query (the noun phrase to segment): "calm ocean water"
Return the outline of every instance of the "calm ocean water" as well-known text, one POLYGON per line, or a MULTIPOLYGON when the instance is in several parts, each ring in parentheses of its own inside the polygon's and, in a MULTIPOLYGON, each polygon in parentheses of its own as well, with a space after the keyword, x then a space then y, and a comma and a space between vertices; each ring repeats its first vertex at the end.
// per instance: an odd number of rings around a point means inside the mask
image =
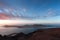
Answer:
POLYGON ((26 34, 34 31, 38 29, 36 28, 21 28, 11 27, 7 28, 3 27, 0 27, 0 34, 4 35, 8 35, 14 33, 18 33, 22 32, 26 34))
POLYGON ((38 27, 37 26, 34 28, 35 27, 31 28, 21 28, 11 27, 5 28, 7 27, 0 27, 0 34, 4 35, 8 35, 14 33, 18 33, 22 32, 26 34, 34 31, 38 29, 42 29, 53 28, 60 28, 60 25, 54 25, 56 24, 52 25, 48 25, 41 27, 42 26, 38 27))

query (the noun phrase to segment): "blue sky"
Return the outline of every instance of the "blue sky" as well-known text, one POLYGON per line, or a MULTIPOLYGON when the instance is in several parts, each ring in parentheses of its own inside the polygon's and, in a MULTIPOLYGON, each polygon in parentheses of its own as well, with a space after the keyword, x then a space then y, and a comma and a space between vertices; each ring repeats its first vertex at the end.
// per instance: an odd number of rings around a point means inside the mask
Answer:
MULTIPOLYGON (((46 20, 46 21, 50 21, 53 22, 55 19, 57 23, 57 20, 60 20, 60 0, 0 0, 0 4, 1 6, 0 6, 0 10, 1 8, 6 8, 7 7, 7 8, 12 8, 13 10, 12 14, 16 16, 17 14, 16 14, 16 10, 18 10, 18 12, 19 14, 18 15, 20 15, 20 17, 24 17, 24 18, 31 18, 35 20, 36 19, 36 20, 46 20), (15 10, 15 11, 14 10, 15 10), (58 18, 58 19, 57 19, 58 18), (57 20, 56 19, 57 19, 57 20)), ((5 10, 6 12, 9 12, 5 10)), ((59 21, 58 21, 59 22, 59 21)))

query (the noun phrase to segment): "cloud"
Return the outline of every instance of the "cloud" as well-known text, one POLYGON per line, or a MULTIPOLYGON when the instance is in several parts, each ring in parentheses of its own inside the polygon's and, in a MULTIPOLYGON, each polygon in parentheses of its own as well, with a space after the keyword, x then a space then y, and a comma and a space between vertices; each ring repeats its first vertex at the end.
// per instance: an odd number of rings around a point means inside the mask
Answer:
POLYGON ((48 9, 48 16, 51 16, 53 13, 52 9, 50 9, 52 8, 48 9))
POLYGON ((27 9, 23 8, 23 12, 26 12, 26 10, 27 9))
MULTIPOLYGON (((13 18, 14 19, 16 17, 16 18, 19 18, 20 17, 20 18, 24 18, 24 19, 26 18, 26 19, 29 19, 30 18, 30 19, 33 19, 33 17, 35 18, 36 15, 34 14, 33 16, 32 14, 29 14, 26 12, 27 11, 26 8, 15 9, 15 8, 4 8, 1 10, 2 12, 0 13, 5 14, 1 16, 1 18, 4 18, 5 20, 4 15, 7 15, 7 16, 5 16, 7 18, 9 17, 10 19, 13 18), (3 11, 2 11, 3 10, 3 11), (35 15, 35 16, 34 15, 35 15), (13 17, 14 17, 14 18, 13 17)), ((37 17, 36 18, 37 18, 37 17)))
POLYGON ((6 15, 2 13, 0 13, 0 20, 9 19, 9 16, 6 15))
POLYGON ((51 8, 50 7, 47 11, 46 15, 42 16, 45 18, 48 18, 54 16, 54 14, 55 14, 53 9, 51 8))

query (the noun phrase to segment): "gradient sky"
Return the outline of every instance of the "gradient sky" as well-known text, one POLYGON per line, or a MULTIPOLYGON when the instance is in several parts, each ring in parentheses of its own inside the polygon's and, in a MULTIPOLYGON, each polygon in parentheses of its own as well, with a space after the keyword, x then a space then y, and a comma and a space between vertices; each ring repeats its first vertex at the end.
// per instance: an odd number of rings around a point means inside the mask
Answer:
MULTIPOLYGON (((42 23, 46 23, 44 24, 49 23, 60 23, 60 0, 0 0, 0 19, 11 19, 9 18, 13 19, 17 19, 15 20, 0 20, 0 26, 8 24, 10 25, 11 23, 11 25, 14 24, 19 24, 19 25, 24 23, 25 24, 40 23, 38 24, 42 23), (12 24, 12 22, 13 22, 13 23, 12 24)), ((9 34, 15 32, 20 32, 18 31, 26 33, 29 32, 36 30, 37 29, 31 28, 32 29, 28 28, 24 29, 23 27, 22 29, 18 28, 14 29, 16 28, 10 28, 0 27, 0 34, 9 34)), ((48 28, 48 27, 47 26, 47 28, 48 28)))
POLYGON ((0 12, 5 12, 5 14, 9 14, 10 8, 12 10, 11 13, 15 16, 19 15, 21 18, 25 18, 30 19, 30 18, 34 20, 34 21, 38 21, 39 19, 40 23, 42 19, 43 21, 42 22, 53 22, 51 23, 55 22, 59 23, 58 22, 60 23, 59 19, 60 21, 60 0, 0 0, 0 12), (45 20, 46 20, 47 21, 45 21, 45 20))

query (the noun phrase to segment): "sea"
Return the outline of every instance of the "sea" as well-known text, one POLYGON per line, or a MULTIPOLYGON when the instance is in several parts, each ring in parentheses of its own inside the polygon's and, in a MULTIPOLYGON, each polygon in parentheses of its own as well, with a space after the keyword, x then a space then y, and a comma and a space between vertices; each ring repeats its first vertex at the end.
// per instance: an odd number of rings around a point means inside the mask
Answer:
POLYGON ((57 24, 52 25, 48 24, 49 25, 44 24, 47 26, 44 26, 40 27, 42 26, 38 27, 36 25, 35 29, 34 27, 30 28, 31 27, 23 28, 11 27, 5 28, 7 27, 0 27, 0 34, 3 35, 8 35, 14 33, 18 33, 22 32, 26 34, 27 34, 34 31, 39 29, 43 29, 54 28, 60 28, 60 24, 56 25, 57 24))

